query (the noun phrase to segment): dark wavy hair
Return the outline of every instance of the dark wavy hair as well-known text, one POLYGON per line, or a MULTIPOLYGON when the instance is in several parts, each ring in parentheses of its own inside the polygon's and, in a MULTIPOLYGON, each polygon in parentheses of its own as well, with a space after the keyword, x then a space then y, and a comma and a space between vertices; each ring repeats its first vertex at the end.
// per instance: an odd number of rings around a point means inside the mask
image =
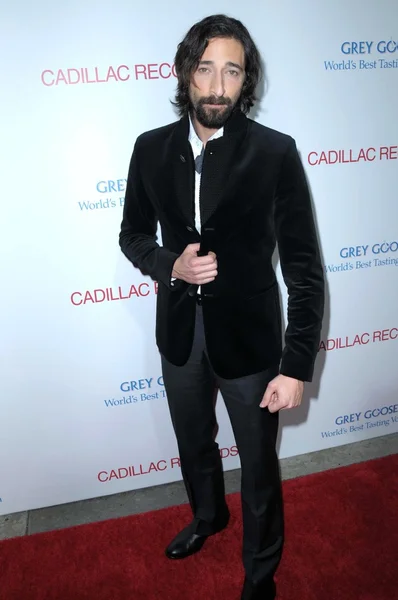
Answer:
POLYGON ((182 41, 178 46, 174 62, 178 81, 174 105, 178 110, 180 116, 186 115, 189 111, 190 106, 189 89, 192 74, 196 69, 205 50, 210 40, 217 37, 232 38, 238 41, 243 45, 245 57, 245 79, 238 105, 246 115, 256 100, 255 91, 262 74, 260 54, 246 27, 239 20, 220 14, 207 17, 192 26, 182 41))

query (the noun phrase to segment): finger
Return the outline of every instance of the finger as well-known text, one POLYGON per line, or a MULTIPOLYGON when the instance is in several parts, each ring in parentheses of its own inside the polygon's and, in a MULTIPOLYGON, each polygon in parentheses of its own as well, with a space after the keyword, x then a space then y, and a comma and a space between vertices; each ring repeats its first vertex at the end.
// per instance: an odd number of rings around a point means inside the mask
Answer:
POLYGON ((277 378, 273 378, 268 384, 265 391, 262 402, 260 404, 261 407, 265 407, 269 405, 269 404, 273 399, 274 394, 276 394, 277 390, 277 378))
POLYGON ((212 271, 212 272, 200 276, 195 278, 195 283, 198 285, 204 285, 208 280, 215 281, 213 280, 217 277, 217 273, 216 271, 212 271))
POLYGON ((215 280, 215 277, 210 277, 194 283, 201 286, 211 282, 215 280))
POLYGON ((263 401, 260 404, 260 408, 266 408, 272 405, 275 401, 276 397, 276 393, 274 392, 273 392, 269 400, 267 398, 265 401, 263 397, 263 401))
POLYGON ((274 413, 275 413, 287 407, 286 406, 284 402, 284 401, 280 398, 276 396, 275 400, 270 403, 268 407, 269 412, 274 413))
POLYGON ((268 385, 262 400, 259 407, 263 408, 267 407, 273 399, 273 394, 274 396, 275 392, 272 386, 268 385))
POLYGON ((212 264, 203 266, 195 267, 189 269, 192 276, 195 277, 200 276, 204 274, 207 275, 211 272, 215 271, 216 272, 218 271, 217 266, 218 265, 212 264))
POLYGON ((200 249, 200 243, 195 243, 187 245, 184 251, 185 252, 192 254, 196 254, 200 249))
POLYGON ((206 265, 212 265, 216 264, 216 261, 214 257, 207 256, 201 257, 195 257, 191 259, 190 260, 189 262, 191 267, 194 267, 206 265))
POLYGON ((196 278, 205 276, 207 277, 212 276, 216 276, 218 272, 216 267, 212 266, 214 265, 210 265, 200 269, 196 269, 192 270, 192 276, 196 278))

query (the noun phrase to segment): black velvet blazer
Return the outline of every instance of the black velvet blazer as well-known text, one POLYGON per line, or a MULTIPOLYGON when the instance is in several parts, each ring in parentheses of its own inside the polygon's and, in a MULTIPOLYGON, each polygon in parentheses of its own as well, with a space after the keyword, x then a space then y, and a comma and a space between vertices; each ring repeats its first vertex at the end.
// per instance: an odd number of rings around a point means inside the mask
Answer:
POLYGON ((226 379, 250 375, 279 363, 281 373, 305 381, 311 381, 319 343, 324 303, 324 278, 307 183, 294 140, 290 137, 250 120, 237 110, 226 123, 223 137, 206 143, 201 181, 201 236, 194 227, 194 161, 189 139, 189 117, 141 135, 136 140, 128 175, 123 218, 119 240, 121 249, 134 266, 158 281, 156 336, 158 348, 168 361, 182 366, 188 359, 192 345, 196 307, 196 287, 181 281, 171 286, 171 275, 174 262, 189 243, 200 242, 204 252, 214 250, 218 261, 218 275, 215 281, 202 287, 204 324, 209 357, 216 373, 226 379), (271 259, 277 242, 282 271, 288 291, 288 323, 282 352, 281 312, 277 283, 271 259), (157 222, 160 223, 163 246, 159 245, 156 238, 157 222))

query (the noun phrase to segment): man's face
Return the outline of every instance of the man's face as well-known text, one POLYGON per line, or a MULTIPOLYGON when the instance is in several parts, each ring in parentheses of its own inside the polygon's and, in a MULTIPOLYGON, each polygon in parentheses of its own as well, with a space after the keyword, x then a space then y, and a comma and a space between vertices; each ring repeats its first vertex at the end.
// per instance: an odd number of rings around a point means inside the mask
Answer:
POLYGON ((244 49, 241 43, 235 39, 225 38, 215 38, 210 40, 196 70, 192 76, 189 91, 191 103, 191 111, 201 125, 211 129, 217 129, 223 126, 229 117, 240 97, 245 75, 244 49))

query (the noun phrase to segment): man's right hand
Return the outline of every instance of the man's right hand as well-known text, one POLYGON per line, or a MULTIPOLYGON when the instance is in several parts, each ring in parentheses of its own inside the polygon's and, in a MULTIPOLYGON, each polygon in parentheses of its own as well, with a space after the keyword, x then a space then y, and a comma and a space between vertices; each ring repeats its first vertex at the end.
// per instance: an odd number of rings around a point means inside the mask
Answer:
POLYGON ((200 243, 195 243, 187 246, 182 254, 178 257, 173 266, 172 277, 182 280, 190 284, 193 284, 201 286, 214 280, 217 275, 217 262, 215 252, 210 252, 205 256, 198 257, 197 253, 200 249, 200 243))

